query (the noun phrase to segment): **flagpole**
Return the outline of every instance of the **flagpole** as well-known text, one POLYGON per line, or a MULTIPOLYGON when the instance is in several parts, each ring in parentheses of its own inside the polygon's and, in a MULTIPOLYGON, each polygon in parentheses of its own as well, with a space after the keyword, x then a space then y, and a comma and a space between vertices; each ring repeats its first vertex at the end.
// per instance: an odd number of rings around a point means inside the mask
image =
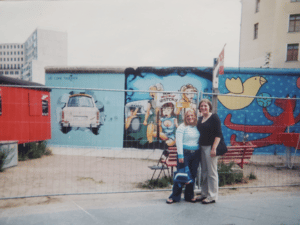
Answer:
POLYGON ((218 99, 217 99, 219 91, 218 87, 219 79, 219 75, 225 74, 224 73, 224 51, 226 44, 226 42, 224 46, 222 49, 221 53, 220 53, 218 58, 214 58, 214 64, 212 78, 212 84, 213 82, 212 89, 213 93, 212 100, 213 109, 213 113, 217 113, 218 99))

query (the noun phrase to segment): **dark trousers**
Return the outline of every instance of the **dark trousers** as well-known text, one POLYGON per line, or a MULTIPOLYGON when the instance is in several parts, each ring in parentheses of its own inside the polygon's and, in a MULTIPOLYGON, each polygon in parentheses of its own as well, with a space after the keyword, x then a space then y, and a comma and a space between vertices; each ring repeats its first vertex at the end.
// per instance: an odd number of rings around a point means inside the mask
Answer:
MULTIPOLYGON (((194 182, 189 184, 185 185, 184 199, 187 201, 189 201, 194 198, 194 185, 195 179, 197 175, 197 170, 199 165, 200 159, 200 150, 192 151, 194 152, 184 150, 184 163, 179 163, 177 158, 177 170, 185 167, 188 166, 191 173, 192 178, 194 182)), ((176 182, 174 182, 173 187, 172 193, 169 198, 176 202, 180 201, 183 186, 176 182)))

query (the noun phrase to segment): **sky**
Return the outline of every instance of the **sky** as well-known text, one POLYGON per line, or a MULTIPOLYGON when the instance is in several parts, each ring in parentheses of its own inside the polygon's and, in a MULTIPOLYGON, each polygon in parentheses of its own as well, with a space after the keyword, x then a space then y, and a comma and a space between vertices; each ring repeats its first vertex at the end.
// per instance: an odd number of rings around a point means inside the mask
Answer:
POLYGON ((162 67, 175 66, 212 67, 214 58, 218 56, 225 44, 225 67, 238 67, 241 12, 241 0, 113 0, 89 0, 77 1, 72 0, 68 1, 0 1, 0 43, 24 43, 36 28, 68 32, 68 66, 115 67, 127 67, 150 66, 162 67))

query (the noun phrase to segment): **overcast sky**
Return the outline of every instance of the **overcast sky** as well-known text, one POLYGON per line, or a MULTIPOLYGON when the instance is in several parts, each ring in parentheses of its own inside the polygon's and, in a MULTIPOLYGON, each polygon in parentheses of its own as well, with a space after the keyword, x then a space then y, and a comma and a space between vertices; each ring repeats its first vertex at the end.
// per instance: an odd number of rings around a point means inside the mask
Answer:
POLYGON ((0 1, 0 43, 23 43, 36 28, 68 32, 68 66, 120 66, 125 67, 148 66, 213 66, 213 58, 218 57, 225 43, 225 67, 238 67, 241 6, 240 0, 106 0, 90 1, 85 0, 81 1, 0 1))

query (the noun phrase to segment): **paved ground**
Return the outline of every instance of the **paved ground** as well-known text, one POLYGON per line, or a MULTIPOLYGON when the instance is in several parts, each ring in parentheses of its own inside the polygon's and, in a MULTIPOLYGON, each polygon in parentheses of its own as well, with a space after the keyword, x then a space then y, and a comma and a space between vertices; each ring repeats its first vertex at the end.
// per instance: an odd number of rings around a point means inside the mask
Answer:
POLYGON ((161 192, 150 192, 118 194, 84 195, 77 196, 45 197, 22 199, 0 200, 0 225, 6 225, 11 224, 15 225, 22 224, 53 224, 57 225, 62 224, 112 224, 116 225, 121 224, 181 224, 241 224, 245 225, 249 224, 253 225, 266 224, 300 224, 300 186, 288 188, 264 188, 256 190, 248 189, 230 190, 221 188, 219 200, 217 203, 209 205, 196 204, 184 202, 168 205, 164 202, 170 193, 169 191, 161 192))

